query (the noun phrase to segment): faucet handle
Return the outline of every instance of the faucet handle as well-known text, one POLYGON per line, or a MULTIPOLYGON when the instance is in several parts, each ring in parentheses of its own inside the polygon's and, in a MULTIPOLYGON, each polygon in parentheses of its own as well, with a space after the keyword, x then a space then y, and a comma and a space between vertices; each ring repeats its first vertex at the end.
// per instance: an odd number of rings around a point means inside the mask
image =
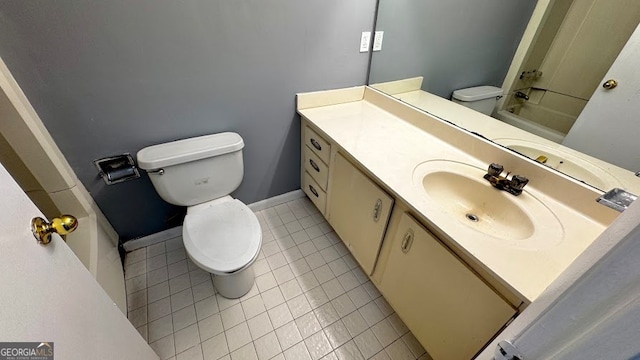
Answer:
POLYGON ((502 165, 495 163, 491 163, 488 168, 488 173, 489 175, 497 177, 498 176, 502 173, 504 169, 502 165))
POLYGON ((523 176, 519 175, 514 175, 511 180, 510 183, 511 188, 519 190, 521 190, 528 184, 529 180, 529 179, 523 176))

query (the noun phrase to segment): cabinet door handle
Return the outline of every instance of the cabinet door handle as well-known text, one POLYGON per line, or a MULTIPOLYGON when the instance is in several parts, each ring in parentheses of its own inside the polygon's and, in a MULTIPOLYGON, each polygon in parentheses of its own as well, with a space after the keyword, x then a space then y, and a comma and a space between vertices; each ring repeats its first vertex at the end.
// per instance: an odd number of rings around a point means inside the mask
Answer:
POLYGON ((413 240, 414 235, 412 230, 410 229, 409 229, 404 236, 401 245, 401 249, 404 254, 408 253, 411 247, 413 240))
POLYGON ((318 165, 311 159, 309 159, 310 164, 316 172, 320 172, 320 169, 318 165))
POLYGON ((378 222, 379 221, 382 209, 382 201, 381 199, 377 199, 377 200, 374 207, 373 214, 373 218, 374 222, 378 222))
POLYGON ((319 195, 317 191, 312 185, 309 185, 309 188, 310 190, 313 194, 314 195, 317 197, 319 197, 319 195))
POLYGON ((311 137, 310 141, 313 146, 319 151, 323 150, 322 149, 322 148, 319 142, 312 138, 311 137))

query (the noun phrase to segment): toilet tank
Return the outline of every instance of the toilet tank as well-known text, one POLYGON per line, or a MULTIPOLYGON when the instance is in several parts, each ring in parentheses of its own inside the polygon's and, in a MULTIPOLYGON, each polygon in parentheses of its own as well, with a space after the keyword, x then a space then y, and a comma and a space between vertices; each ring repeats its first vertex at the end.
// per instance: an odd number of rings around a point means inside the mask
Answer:
POLYGON ((243 161, 242 150, 244 146, 243 139, 236 133, 226 132, 216 134, 196 137, 155 145, 141 149, 137 154, 138 166, 142 169, 146 170, 158 194, 166 201, 175 205, 190 206, 202 203, 228 195, 240 186, 243 176, 243 161))
POLYGON ((498 99, 503 96, 503 90, 500 88, 492 86, 480 86, 462 89, 454 91, 452 97, 452 101, 480 112, 487 115, 491 115, 496 105, 498 99))

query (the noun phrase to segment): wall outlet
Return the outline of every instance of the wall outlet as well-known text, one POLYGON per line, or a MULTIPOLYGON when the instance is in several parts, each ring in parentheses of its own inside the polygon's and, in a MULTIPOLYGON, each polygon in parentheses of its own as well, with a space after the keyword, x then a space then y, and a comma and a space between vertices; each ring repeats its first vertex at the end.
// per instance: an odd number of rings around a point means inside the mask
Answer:
POLYGON ((382 46, 384 31, 375 31, 374 35, 373 50, 374 51, 380 51, 382 48, 382 46))
POLYGON ((362 32, 360 44, 360 51, 361 53, 370 51, 369 50, 369 48, 371 36, 371 32, 362 32))

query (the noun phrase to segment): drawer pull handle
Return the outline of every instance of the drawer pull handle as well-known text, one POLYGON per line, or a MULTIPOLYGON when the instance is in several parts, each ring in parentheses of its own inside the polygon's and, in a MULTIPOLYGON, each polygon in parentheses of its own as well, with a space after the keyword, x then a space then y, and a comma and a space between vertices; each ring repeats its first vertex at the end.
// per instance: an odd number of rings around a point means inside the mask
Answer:
POLYGON ((377 199, 377 200, 374 207, 373 214, 373 218, 374 222, 378 222, 380 218, 382 207, 382 201, 381 199, 377 199))
POLYGON ((311 159, 309 159, 310 164, 316 172, 320 172, 320 169, 318 165, 311 159))
POLYGON ((311 137, 310 141, 313 146, 319 151, 323 150, 322 149, 322 148, 319 142, 312 138, 311 137))
POLYGON ((309 185, 309 188, 310 190, 313 194, 314 195, 317 197, 319 197, 319 195, 317 191, 316 191, 312 185, 309 185))
POLYGON ((403 253, 407 254, 409 251, 411 247, 413 240, 414 235, 412 230, 410 228, 404 236, 401 245, 401 249, 403 253))

